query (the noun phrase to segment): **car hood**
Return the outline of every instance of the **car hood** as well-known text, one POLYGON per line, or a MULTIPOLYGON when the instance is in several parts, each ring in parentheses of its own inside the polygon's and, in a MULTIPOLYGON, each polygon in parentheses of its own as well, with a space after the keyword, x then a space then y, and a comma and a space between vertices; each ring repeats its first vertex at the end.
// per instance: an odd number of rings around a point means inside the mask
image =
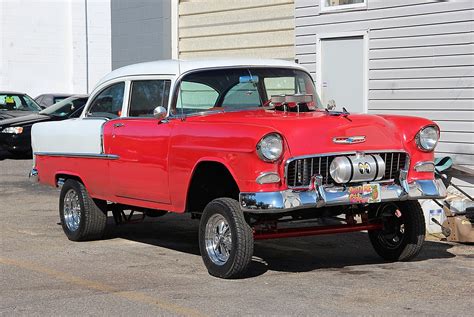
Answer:
POLYGON ((0 110, 0 120, 2 120, 19 117, 26 116, 33 114, 37 114, 39 112, 29 111, 14 111, 6 110, 8 111, 2 110, 0 110))
POLYGON ((51 120, 51 117, 45 115, 41 115, 37 113, 33 113, 25 116, 15 117, 7 119, 1 120, 0 121, 0 126, 2 129, 7 127, 14 126, 19 126, 30 125, 39 122, 51 120))
MULTIPOLYGON (((395 150, 404 150, 404 144, 407 139, 414 136, 407 136, 413 132, 403 131, 391 120, 379 115, 357 114, 351 114, 347 116, 339 115, 332 115, 324 111, 318 111, 302 113, 286 112, 260 109, 251 111, 227 112, 187 118, 186 120, 222 123, 226 122, 241 124, 242 128, 249 125, 267 126, 270 131, 279 132, 285 139, 292 156, 334 152, 339 152, 395 150), (365 141, 361 143, 338 144, 332 140, 336 137, 352 137, 354 136, 365 136, 365 141)), ((407 119, 414 119, 412 116, 407 119)), ((416 118, 425 121, 425 119, 416 118)))

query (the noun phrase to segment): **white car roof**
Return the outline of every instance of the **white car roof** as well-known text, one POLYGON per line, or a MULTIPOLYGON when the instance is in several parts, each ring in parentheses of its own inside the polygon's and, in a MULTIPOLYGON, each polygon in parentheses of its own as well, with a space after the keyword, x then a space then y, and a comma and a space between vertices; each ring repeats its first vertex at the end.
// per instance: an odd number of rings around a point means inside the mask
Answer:
POLYGON ((99 81, 98 86, 110 80, 122 77, 145 75, 167 75, 178 76, 189 71, 209 68, 230 67, 240 66, 245 67, 285 67, 305 70, 303 67, 293 62, 283 60, 271 59, 247 59, 243 58, 223 59, 215 59, 177 60, 164 60, 149 62, 134 64, 119 68, 109 73, 99 81))

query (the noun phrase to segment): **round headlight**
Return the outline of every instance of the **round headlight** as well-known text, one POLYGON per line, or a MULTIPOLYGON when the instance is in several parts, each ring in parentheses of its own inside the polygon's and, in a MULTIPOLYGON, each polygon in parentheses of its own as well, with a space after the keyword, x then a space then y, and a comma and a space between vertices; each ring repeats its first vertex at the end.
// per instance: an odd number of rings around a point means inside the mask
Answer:
POLYGON ((283 142, 282 138, 279 134, 275 133, 271 133, 266 135, 261 139, 257 145, 257 153, 260 158, 265 161, 269 162, 273 162, 279 159, 283 152, 283 142))
POLYGON ((416 137, 416 141, 419 148, 424 151, 433 151, 435 148, 439 139, 439 131, 437 127, 435 126, 428 126, 426 127, 425 127, 419 131, 416 137))

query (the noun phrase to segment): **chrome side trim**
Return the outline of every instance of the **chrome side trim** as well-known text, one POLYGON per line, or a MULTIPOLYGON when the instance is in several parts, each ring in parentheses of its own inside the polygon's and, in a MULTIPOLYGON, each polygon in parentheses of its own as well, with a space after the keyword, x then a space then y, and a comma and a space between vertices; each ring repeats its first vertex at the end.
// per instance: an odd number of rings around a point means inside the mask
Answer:
POLYGON ((83 153, 69 153, 49 152, 35 152, 34 155, 43 156, 63 157, 74 158, 81 158, 102 159, 115 160, 120 159, 118 155, 109 154, 105 154, 83 153))
POLYGON ((101 154, 105 153, 104 140, 104 129, 105 123, 108 121, 105 121, 101 126, 100 139, 101 145, 100 143, 101 149, 101 154))
MULTIPOLYGON (((318 208, 326 206, 331 206, 350 205, 349 192, 346 187, 339 187, 318 185, 315 189, 310 190, 298 191, 292 189, 275 192, 268 192, 240 193, 240 202, 241 208, 244 212, 257 213, 276 213, 308 208, 318 208)), ((426 199, 436 199, 446 197, 446 188, 440 178, 433 180, 418 180, 411 183, 407 184, 407 188, 396 184, 380 184, 380 190, 381 202, 426 199)))

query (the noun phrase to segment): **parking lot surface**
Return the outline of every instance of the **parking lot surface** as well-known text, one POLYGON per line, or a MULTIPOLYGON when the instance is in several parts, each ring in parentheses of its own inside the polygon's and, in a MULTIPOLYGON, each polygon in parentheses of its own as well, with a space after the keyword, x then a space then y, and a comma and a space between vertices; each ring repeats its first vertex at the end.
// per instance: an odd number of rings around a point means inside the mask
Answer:
POLYGON ((182 315, 189 316, 218 315, 320 315, 325 316, 348 315, 444 315, 463 316, 472 315, 474 276, 474 246, 433 241, 427 241, 421 254, 412 262, 386 263, 375 254, 365 233, 358 233, 256 242, 254 259, 248 277, 238 280, 222 280, 209 276, 200 258, 197 240, 199 222, 186 215, 167 215, 161 218, 146 219, 144 223, 115 226, 111 218, 105 240, 79 243, 67 240, 59 223, 58 206, 59 190, 29 183, 27 174, 32 164, 31 160, 0 160, 0 273, 0 315, 182 315))

